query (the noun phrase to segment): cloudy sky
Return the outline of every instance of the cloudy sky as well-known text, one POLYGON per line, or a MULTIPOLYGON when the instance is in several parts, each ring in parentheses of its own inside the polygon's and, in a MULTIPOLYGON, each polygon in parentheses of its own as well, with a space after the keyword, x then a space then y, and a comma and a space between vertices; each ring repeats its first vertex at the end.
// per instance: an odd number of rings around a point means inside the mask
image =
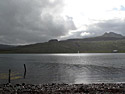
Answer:
POLYGON ((87 37, 98 36, 104 33, 105 32, 114 32, 125 35, 125 0, 0 0, 0 44, 27 44, 39 42, 45 42, 51 39, 57 39, 62 40, 72 38, 83 38, 87 37))

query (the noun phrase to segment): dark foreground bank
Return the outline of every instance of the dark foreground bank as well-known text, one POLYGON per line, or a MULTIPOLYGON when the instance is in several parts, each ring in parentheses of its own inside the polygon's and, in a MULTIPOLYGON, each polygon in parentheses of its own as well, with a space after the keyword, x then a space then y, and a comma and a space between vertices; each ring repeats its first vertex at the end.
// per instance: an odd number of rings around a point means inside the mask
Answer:
POLYGON ((0 87, 0 94, 125 94, 125 83, 114 84, 113 82, 112 84, 110 83, 93 84, 71 84, 73 85, 67 84, 54 84, 56 83, 50 84, 44 84, 36 85, 28 84, 22 83, 24 84, 18 84, 14 85, 10 84, 1 84, 0 87))

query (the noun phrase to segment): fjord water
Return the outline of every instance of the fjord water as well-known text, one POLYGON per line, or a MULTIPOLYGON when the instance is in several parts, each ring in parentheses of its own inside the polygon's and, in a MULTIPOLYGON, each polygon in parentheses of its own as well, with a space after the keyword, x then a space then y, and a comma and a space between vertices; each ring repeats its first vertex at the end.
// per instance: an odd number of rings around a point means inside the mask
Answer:
POLYGON ((0 83, 7 83, 8 81, 8 70, 11 69, 11 82, 15 84, 16 83, 27 83, 36 84, 55 83, 101 83, 99 82, 108 83, 118 83, 125 82, 125 53, 90 53, 82 54, 78 53, 80 54, 0 54, 0 83), (23 64, 26 64, 27 69, 26 78, 24 79, 23 80, 24 70, 23 64))

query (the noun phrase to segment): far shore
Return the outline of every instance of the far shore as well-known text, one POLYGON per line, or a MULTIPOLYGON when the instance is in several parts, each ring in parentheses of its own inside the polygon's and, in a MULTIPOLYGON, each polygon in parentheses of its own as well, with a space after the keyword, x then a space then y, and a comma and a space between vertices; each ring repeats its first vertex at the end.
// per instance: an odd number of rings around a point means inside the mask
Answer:
POLYGON ((5 52, 1 53, 0 51, 0 54, 105 54, 103 53, 112 54, 124 54, 125 52, 114 53, 108 52, 93 52, 81 53, 73 53, 75 52, 69 53, 25 53, 19 52, 21 53, 15 53, 5 52))

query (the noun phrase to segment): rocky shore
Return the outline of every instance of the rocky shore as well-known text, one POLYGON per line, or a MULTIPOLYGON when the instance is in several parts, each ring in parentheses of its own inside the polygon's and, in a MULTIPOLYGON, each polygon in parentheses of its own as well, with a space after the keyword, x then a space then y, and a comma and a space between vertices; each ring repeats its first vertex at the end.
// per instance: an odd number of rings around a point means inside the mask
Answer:
POLYGON ((58 84, 54 83, 50 84, 41 84, 37 85, 29 84, 21 83, 23 84, 18 84, 14 85, 10 84, 1 84, 0 87, 0 94, 125 94, 125 83, 117 83, 119 84, 111 83, 107 83, 91 84, 58 84))

